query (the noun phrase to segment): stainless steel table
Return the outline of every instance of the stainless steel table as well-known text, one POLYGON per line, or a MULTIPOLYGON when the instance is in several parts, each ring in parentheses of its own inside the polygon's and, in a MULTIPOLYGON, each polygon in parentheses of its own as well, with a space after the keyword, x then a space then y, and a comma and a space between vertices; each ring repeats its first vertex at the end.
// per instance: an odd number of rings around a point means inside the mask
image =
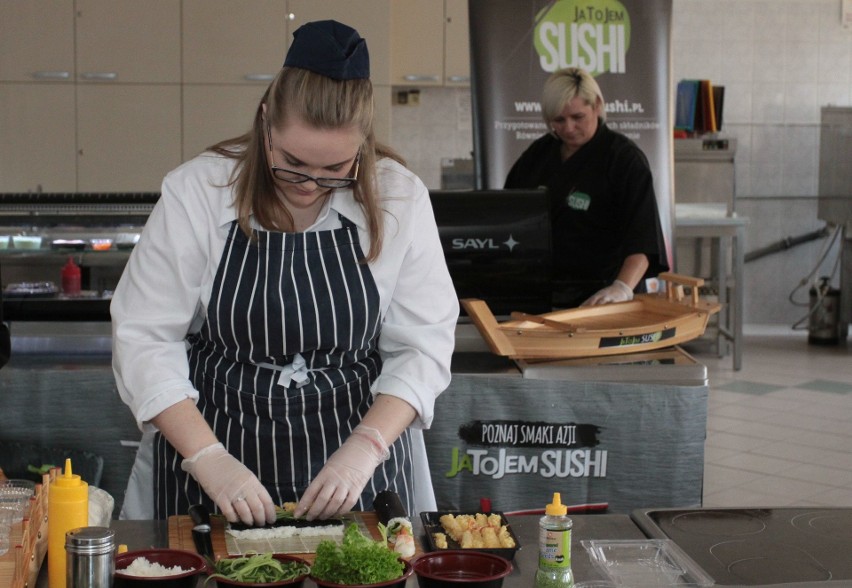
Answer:
POLYGON ((675 225, 675 238, 711 239, 715 245, 715 257, 716 267, 713 271, 713 278, 718 288, 718 300, 722 307, 718 320, 718 333, 717 344, 720 357, 725 354, 725 340, 731 341, 733 349, 733 370, 740 370, 742 365, 742 338, 744 303, 744 270, 745 228, 749 222, 749 218, 729 215, 725 209, 720 210, 708 205, 696 205, 676 204, 675 225))
MULTIPOLYGON (((629 515, 592 514, 572 516, 574 524, 572 536, 572 565, 576 581, 603 579, 595 570, 580 542, 587 539, 642 539, 646 538, 640 529, 634 524, 629 515)), ((513 573, 504 580, 504 588, 530 588, 536 570, 538 551, 537 545, 539 516, 533 515, 509 516, 509 521, 522 546, 515 556, 513 573)), ((111 527, 115 529, 118 544, 126 544, 130 550, 168 546, 168 529, 166 521, 113 521, 111 527)), ((42 567, 37 584, 38 588, 47 588, 47 563, 42 567)), ((417 588, 416 577, 412 576, 407 583, 407 588, 417 588)), ((414 519, 415 531, 422 534, 422 526, 419 519, 414 519)))

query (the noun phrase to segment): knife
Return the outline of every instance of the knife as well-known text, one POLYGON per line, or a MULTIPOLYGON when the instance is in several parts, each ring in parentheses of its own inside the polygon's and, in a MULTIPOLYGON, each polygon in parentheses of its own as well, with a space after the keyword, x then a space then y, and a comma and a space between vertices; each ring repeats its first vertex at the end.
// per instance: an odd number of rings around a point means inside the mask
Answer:
POLYGON ((192 537, 197 552, 207 559, 209 566, 213 565, 215 558, 212 542, 212 530, 210 522, 210 514, 208 509, 202 504, 196 504, 189 507, 188 512, 194 524, 192 531, 192 537))

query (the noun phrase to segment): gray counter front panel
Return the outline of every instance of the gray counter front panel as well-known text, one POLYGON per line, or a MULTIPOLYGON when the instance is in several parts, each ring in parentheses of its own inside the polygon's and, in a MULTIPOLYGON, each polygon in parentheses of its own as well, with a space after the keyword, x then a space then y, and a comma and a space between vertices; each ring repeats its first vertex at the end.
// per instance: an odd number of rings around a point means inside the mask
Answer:
POLYGON ((543 508, 555 491, 562 492, 563 503, 623 514, 643 505, 701 505, 708 387, 700 378, 692 385, 665 383, 613 382, 523 378, 519 371, 506 370, 496 374, 454 372, 451 386, 437 399, 434 422, 424 435, 439 509, 479 509, 480 498, 490 498, 494 510, 511 511, 543 508))

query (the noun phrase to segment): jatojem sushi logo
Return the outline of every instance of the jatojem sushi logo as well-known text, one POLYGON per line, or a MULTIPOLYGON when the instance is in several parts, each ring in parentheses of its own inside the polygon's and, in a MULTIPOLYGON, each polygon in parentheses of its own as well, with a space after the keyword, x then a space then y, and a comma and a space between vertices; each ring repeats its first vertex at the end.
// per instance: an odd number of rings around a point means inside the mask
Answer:
POLYGON ((549 73, 567 67, 580 67, 594 76, 607 72, 623 74, 626 70, 626 54, 630 44, 630 15, 619 0, 556 0, 541 10, 537 16, 534 37, 534 46, 540 58, 541 68, 549 73))

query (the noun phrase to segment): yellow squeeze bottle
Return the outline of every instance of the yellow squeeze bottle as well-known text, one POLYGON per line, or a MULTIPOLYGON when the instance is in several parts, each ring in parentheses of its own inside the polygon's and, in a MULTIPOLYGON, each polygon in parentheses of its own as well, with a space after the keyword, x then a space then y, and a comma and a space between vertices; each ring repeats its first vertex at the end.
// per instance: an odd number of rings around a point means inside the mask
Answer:
POLYGON ((66 534, 69 530, 88 526, 88 484, 78 475, 72 473, 71 459, 67 458, 65 464, 64 474, 57 475, 51 480, 48 496, 48 572, 49 588, 66 588, 66 534))

